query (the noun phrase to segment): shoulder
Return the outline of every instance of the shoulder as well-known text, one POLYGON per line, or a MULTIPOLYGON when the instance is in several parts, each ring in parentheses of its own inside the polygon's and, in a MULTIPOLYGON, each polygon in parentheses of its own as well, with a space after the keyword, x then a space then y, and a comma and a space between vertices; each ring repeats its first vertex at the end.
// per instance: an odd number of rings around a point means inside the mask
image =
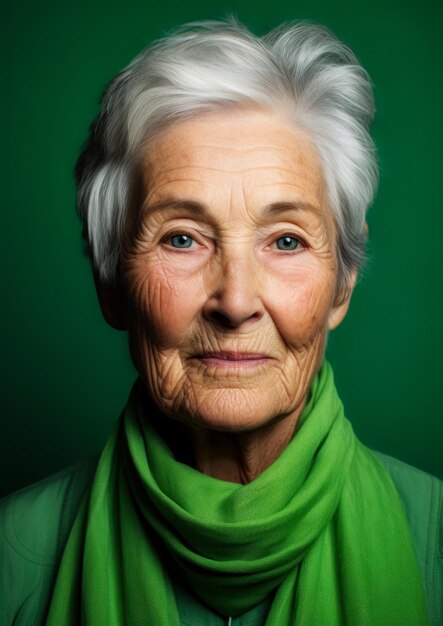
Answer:
POLYGON ((47 597, 59 558, 83 494, 90 483, 98 460, 94 458, 68 468, 33 485, 14 493, 0 501, 0 587, 2 596, 0 604, 0 623, 35 624, 39 623, 38 614, 43 600, 47 597))
POLYGON ((71 518, 75 513, 82 495, 92 477, 97 461, 93 458, 65 469, 43 480, 10 495, 0 501, 0 537, 23 558, 29 558, 36 562, 49 563, 57 556, 58 544, 63 541, 64 533, 69 531, 71 518))
POLYGON ((443 521, 442 515, 443 499, 443 482, 436 477, 387 455, 373 451, 376 457, 387 470, 403 502, 409 522, 413 524, 418 521, 421 527, 424 520, 429 521, 434 528, 443 521))
POLYGON ((374 451, 375 456, 387 470, 399 494, 404 506, 423 577, 426 595, 431 614, 436 624, 443 623, 443 487, 443 482, 435 477, 394 458, 374 451))

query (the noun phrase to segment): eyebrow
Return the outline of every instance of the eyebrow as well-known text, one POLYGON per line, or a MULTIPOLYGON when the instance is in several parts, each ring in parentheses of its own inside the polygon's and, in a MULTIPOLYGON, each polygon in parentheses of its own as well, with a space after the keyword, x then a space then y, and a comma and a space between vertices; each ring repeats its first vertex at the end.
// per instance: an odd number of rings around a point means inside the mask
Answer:
MULTIPOLYGON (((198 201, 187 199, 179 199, 172 197, 167 197, 150 204, 144 205, 143 210, 147 213, 152 214, 167 209, 179 209, 197 215, 210 216, 210 211, 207 205, 198 201)), ((263 211, 263 217, 270 217, 293 211, 308 211, 320 215, 324 214, 321 208, 310 203, 289 201, 280 201, 266 205, 263 211)))
POLYGON ((298 201, 295 202, 291 201, 281 201, 269 204, 264 208, 263 215, 267 217, 268 216, 273 216, 292 211, 305 211, 312 212, 318 215, 324 214, 320 207, 313 205, 314 204, 298 201))
POLYGON ((171 197, 167 197, 151 204, 144 205, 143 210, 147 213, 152 214, 167 209, 180 209, 198 215, 205 215, 209 214, 209 208, 204 204, 195 200, 185 199, 178 199, 171 197))

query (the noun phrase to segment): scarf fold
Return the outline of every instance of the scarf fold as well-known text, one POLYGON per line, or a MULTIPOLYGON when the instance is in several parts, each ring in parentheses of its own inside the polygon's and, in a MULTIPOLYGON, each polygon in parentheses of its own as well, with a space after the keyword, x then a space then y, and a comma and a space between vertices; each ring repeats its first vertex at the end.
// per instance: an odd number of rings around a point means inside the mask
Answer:
POLYGON ((176 460, 142 409, 142 383, 135 384, 128 404, 101 457, 95 478, 79 509, 62 558, 48 614, 46 626, 178 626, 180 622, 169 572, 177 570, 202 600, 223 615, 239 615, 276 592, 265 626, 423 626, 427 624, 423 587, 402 504, 390 478, 373 454, 356 439, 337 394, 330 366, 325 362, 311 385, 310 397, 300 418, 295 436, 277 460, 252 482, 244 486, 211 478, 176 460))

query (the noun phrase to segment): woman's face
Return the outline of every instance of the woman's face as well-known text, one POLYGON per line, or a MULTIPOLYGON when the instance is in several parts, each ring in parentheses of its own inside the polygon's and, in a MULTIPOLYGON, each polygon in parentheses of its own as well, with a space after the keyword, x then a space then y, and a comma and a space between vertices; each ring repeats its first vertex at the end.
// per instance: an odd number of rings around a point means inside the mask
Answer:
POLYGON ((211 113, 180 123, 150 143, 143 157, 142 168, 145 193, 141 226, 123 257, 122 273, 128 306, 128 326, 132 356, 138 370, 156 404, 165 414, 193 426, 235 432, 250 430, 301 411, 311 381, 322 360, 327 332, 343 319, 348 302, 336 305, 337 264, 335 253, 336 231, 317 152, 304 133, 293 128, 281 115, 260 110, 239 110, 211 113))

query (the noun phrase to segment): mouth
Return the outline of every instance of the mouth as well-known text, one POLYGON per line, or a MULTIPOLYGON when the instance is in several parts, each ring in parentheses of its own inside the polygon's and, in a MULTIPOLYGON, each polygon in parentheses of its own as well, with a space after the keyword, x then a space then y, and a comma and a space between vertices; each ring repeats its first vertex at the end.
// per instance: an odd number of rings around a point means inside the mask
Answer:
POLYGON ((232 351, 221 351, 219 352, 208 352, 197 355, 194 357, 202 363, 208 366, 220 367, 226 369, 251 369, 265 364, 272 359, 267 354, 259 353, 242 352, 232 351))

